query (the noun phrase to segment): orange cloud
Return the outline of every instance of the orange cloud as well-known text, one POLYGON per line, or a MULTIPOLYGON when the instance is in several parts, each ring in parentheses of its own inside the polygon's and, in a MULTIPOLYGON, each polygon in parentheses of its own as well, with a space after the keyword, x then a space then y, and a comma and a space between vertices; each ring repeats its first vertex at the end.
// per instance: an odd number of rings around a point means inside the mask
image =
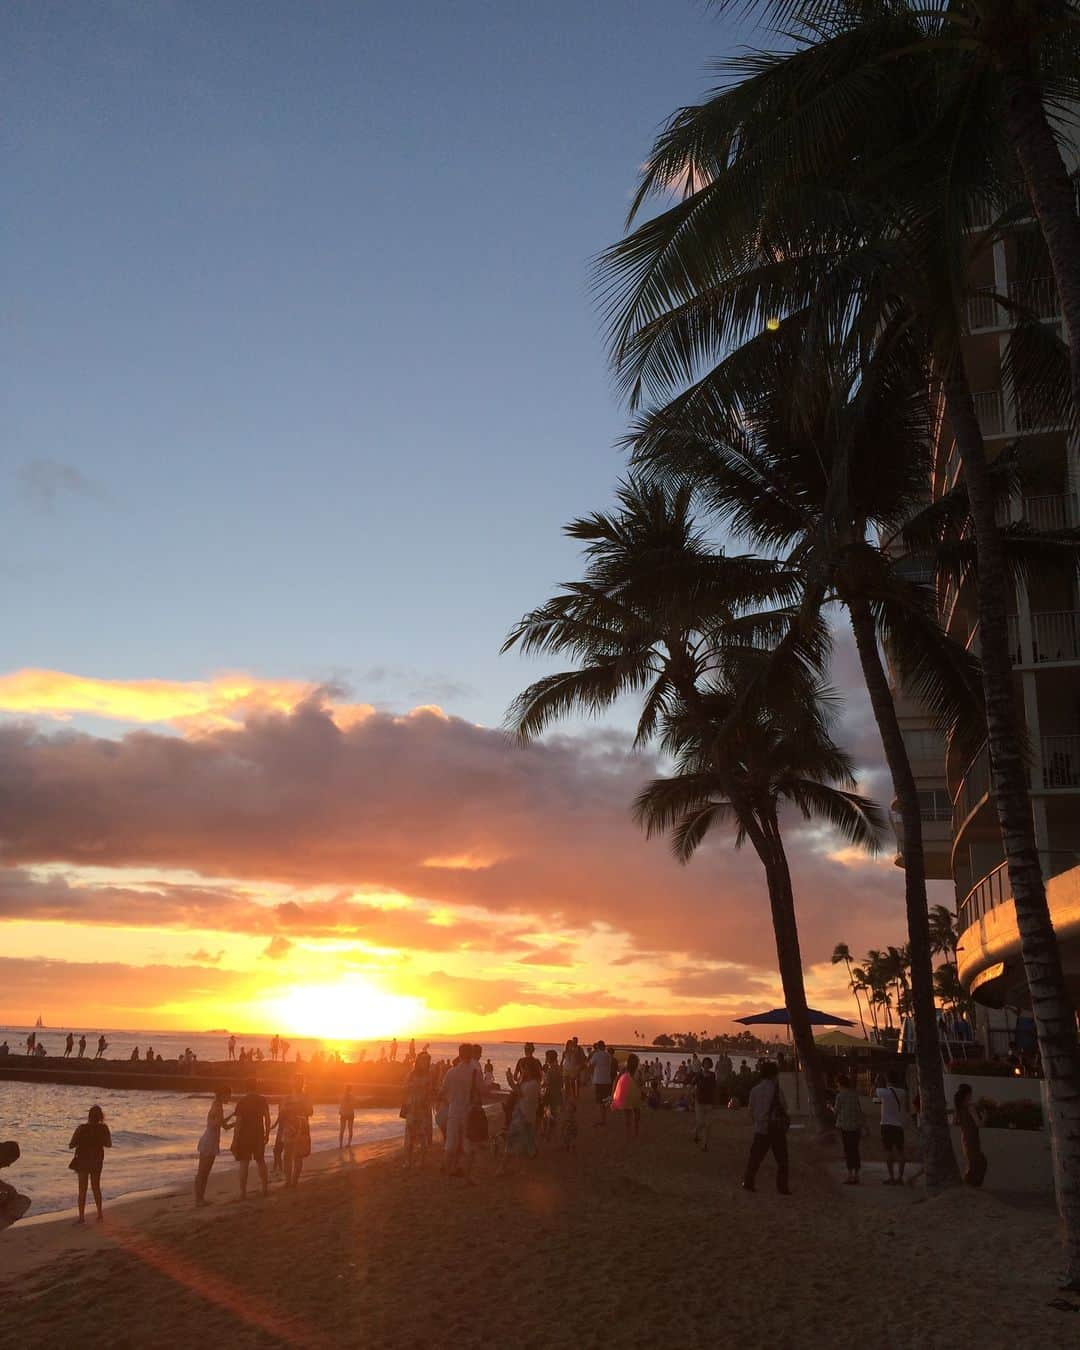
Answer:
MULTIPOLYGON (((262 679, 240 672, 225 672, 203 681, 99 679, 52 670, 25 668, 0 676, 0 712, 45 716, 64 721, 79 714, 128 723, 167 724, 192 733, 242 725, 253 714, 288 713, 306 701, 334 692, 307 681, 262 679)), ((325 700, 336 724, 343 729, 358 723, 375 711, 371 705, 329 702, 325 700)))

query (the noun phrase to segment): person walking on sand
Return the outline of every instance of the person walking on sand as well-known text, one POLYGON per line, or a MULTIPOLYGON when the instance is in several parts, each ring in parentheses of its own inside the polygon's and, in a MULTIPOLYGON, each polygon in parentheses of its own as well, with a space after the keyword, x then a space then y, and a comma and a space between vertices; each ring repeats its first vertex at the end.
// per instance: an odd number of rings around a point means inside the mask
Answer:
POLYGON ((848 1174, 843 1184, 850 1185, 859 1185, 861 1167, 860 1144, 861 1137, 867 1131, 860 1101, 847 1074, 839 1074, 837 1078, 837 1089, 834 1105, 834 1120, 842 1140, 848 1174))
POLYGON ((758 1067, 762 1078, 749 1093, 748 1105, 754 1131, 750 1152, 742 1184, 743 1190, 755 1192, 756 1175, 765 1157, 771 1150, 777 1165, 777 1192, 782 1195, 790 1195, 787 1132, 790 1123, 783 1095, 778 1082, 776 1063, 766 1060, 758 1067))
POLYGON ((482 1081, 478 1065, 472 1061, 472 1045, 463 1043, 459 1048, 458 1062, 445 1073, 441 1084, 440 1099, 447 1106, 446 1119, 443 1173, 449 1177, 462 1177, 470 1182, 473 1159, 472 1147, 466 1136, 466 1122, 471 1105, 482 1098, 482 1081))
POLYGON ((311 1154, 310 1119, 314 1109, 304 1090, 304 1079, 298 1075, 295 1081, 293 1093, 281 1106, 279 1114, 283 1122, 285 1184, 287 1188, 295 1188, 299 1183, 304 1159, 311 1154))
POLYGON ((715 1105, 717 1087, 716 1076, 713 1070, 713 1060, 706 1056, 701 1062, 701 1067, 693 1082, 695 1125, 692 1141, 704 1152, 708 1151, 711 1115, 715 1105))
POLYGON ((207 1204, 205 1194, 209 1177, 220 1149, 221 1131, 232 1127, 233 1117, 225 1117, 225 1106, 231 1101, 231 1090, 226 1084, 216 1088, 214 1099, 209 1109, 205 1129, 197 1144, 198 1163, 194 1186, 194 1196, 196 1208, 207 1204))
POLYGON ((902 1185, 905 1166, 905 1135, 904 1128, 906 1092, 883 1074, 878 1074, 874 1095, 881 1107, 881 1141, 885 1156, 888 1175, 882 1184, 889 1185, 902 1185))
POLYGON ((72 1032, 69 1032, 66 1037, 64 1055, 65 1060, 70 1057, 73 1051, 74 1045, 74 1036, 72 1032))
POLYGON ((597 1127, 607 1126, 607 1105, 611 1094, 612 1072, 612 1058, 603 1040, 597 1041, 587 1062, 591 1073, 595 1101, 598 1109, 598 1119, 593 1123, 597 1127))
POLYGON ((108 1043, 104 1034, 100 1035, 98 1040, 97 1051, 94 1057, 96 1060, 104 1058, 104 1052, 108 1047, 108 1043))
POLYGON ((988 1163, 981 1149, 979 1132, 981 1119, 972 1101, 973 1091, 970 1084, 964 1083, 957 1088, 954 1097, 955 1119, 960 1131, 962 1148, 966 1165, 963 1179, 966 1185, 976 1188, 981 1187, 986 1174, 988 1163))
POLYGON ((255 1161, 264 1196, 268 1194, 269 1181, 265 1159, 265 1150, 270 1130, 270 1112, 267 1100, 258 1090, 258 1083, 254 1078, 245 1083, 245 1094, 237 1101, 234 1113, 233 1155, 240 1165, 240 1199, 246 1198, 250 1162, 255 1161))
POLYGON ((98 1223, 103 1222, 103 1209, 101 1187, 101 1175, 104 1159, 104 1150, 112 1146, 111 1134, 104 1120, 104 1113, 101 1107, 95 1104, 89 1109, 87 1121, 76 1128, 69 1143, 69 1148, 75 1151, 69 1166, 76 1173, 78 1180, 78 1224, 85 1224, 85 1208, 88 1183, 92 1191, 97 1213, 98 1223))
POLYGON ((351 1085, 346 1084, 339 1106, 339 1149, 344 1148, 346 1132, 348 1137, 347 1144, 352 1148, 355 1116, 355 1100, 353 1096, 351 1085))
POLYGON ((618 1077, 612 1095, 612 1109, 623 1112, 626 1125, 626 1136, 627 1142, 635 1141, 639 1136, 642 1095, 641 1088, 637 1078, 639 1060, 637 1055, 631 1051, 627 1058, 625 1070, 618 1077))
POLYGON ((411 1072, 405 1083, 405 1097, 402 1109, 405 1125, 404 1148, 404 1168, 411 1171, 415 1151, 419 1153, 419 1166, 423 1168, 428 1148, 432 1141, 432 1089, 430 1056, 425 1050, 417 1055, 411 1072))

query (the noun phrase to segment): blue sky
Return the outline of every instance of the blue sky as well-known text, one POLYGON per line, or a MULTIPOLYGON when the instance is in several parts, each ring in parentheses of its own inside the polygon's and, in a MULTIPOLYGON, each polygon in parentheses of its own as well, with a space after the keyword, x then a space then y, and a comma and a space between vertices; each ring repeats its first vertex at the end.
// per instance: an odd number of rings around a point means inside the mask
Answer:
POLYGON ((238 667, 267 677, 345 678, 360 697, 394 706, 433 700, 476 720, 495 723, 531 668, 497 653, 510 622, 577 568, 560 524, 605 502, 622 463, 612 445, 624 422, 607 377, 598 316, 589 294, 590 258, 619 234, 637 170, 662 119, 707 87, 707 60, 731 50, 731 26, 696 0, 526 4, 508 0, 405 4, 276 0, 133 0, 94 4, 14 0, 0 19, 7 64, 5 430, 0 559, 4 615, 0 667, 45 666, 106 678, 196 678, 238 667))

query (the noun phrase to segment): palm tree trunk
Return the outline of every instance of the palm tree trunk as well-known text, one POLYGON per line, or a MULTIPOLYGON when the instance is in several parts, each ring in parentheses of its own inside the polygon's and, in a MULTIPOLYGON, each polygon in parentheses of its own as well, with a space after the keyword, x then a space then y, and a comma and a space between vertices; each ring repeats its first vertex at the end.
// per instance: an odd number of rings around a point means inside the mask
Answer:
POLYGON ((862 670, 892 780, 903 825, 905 897, 911 969, 911 1008, 915 1024, 917 1065, 921 1100, 920 1127, 924 1143, 927 1186, 931 1191, 959 1183, 960 1175, 950 1137, 947 1106, 933 986, 933 971, 920 810, 915 780, 878 646, 874 617, 865 599, 850 597, 847 604, 862 670))
POLYGON ((1001 535, 996 522, 994 495, 981 433, 965 371, 958 357, 947 371, 943 386, 946 408, 959 450, 975 533, 980 644, 992 782, 1044 1074, 1047 1081, 1050 1132, 1056 1196, 1064 1227, 1069 1281, 1080 1282, 1080 1059, 1075 1012, 1065 984, 1059 948, 1050 915, 1037 850, 1022 739, 1015 698, 1007 629, 1007 575, 1001 535))
POLYGON ((793 1040, 803 1067, 811 1116, 821 1133, 831 1132, 833 1124, 827 1112, 822 1068, 810 1021, 805 989, 792 883, 778 822, 774 814, 773 819, 750 823, 747 832, 765 868, 777 954, 779 972, 793 1040))
POLYGON ((862 1005, 858 988, 852 976, 852 965, 849 958, 845 958, 845 966, 849 981, 849 985, 854 995, 857 1007, 862 1034, 864 1039, 867 1039, 867 1034, 865 1022, 863 1016, 862 1005))
POLYGON ((1027 192, 1045 240, 1069 340, 1073 407, 1080 409, 1080 229, 1073 184, 1047 118, 1042 91, 1030 57, 1021 49, 1024 58, 1008 62, 1003 71, 1006 94, 1005 115, 1006 127, 1024 175, 1027 192))

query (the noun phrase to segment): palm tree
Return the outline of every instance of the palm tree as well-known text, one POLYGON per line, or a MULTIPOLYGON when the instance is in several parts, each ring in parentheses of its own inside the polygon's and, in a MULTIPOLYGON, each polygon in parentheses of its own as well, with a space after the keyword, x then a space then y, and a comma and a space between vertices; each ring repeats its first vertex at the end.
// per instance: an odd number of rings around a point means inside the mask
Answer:
POLYGON ((704 709, 678 708, 667 718, 661 746, 674 762, 674 774, 653 780, 640 794, 634 810, 650 834, 669 833, 676 858, 687 863, 716 824, 732 826, 736 848, 749 839, 765 870, 780 972, 793 1040, 805 1068, 811 1113, 822 1132, 830 1128, 818 1055, 806 1002, 792 884, 780 823, 782 806, 794 807, 807 819, 821 818, 853 844, 873 852, 877 847, 882 815, 868 799, 857 795, 851 762, 830 738, 831 698, 820 686, 809 700, 802 696, 781 707, 758 704, 746 707, 744 689, 754 673, 745 660, 732 662, 701 698, 704 709))
MULTIPOLYGON (((535 739, 555 720, 572 712, 601 713, 626 692, 642 697, 636 737, 638 745, 669 735, 676 717, 683 736, 694 723, 703 739, 713 738, 711 691, 728 680, 734 667, 744 672, 759 668, 771 642, 792 623, 782 609, 758 611, 755 604, 780 604, 796 592, 797 581, 784 565, 751 557, 729 557, 711 552, 692 518, 690 492, 630 481, 619 489, 620 510, 573 521, 566 532, 585 543, 589 562, 584 580, 567 585, 543 606, 526 614, 504 643, 531 653, 573 655, 576 666, 538 679, 514 701, 507 718, 518 737, 535 739)), ((770 819, 758 829, 769 859, 767 866, 783 988, 818 1123, 826 1123, 818 1057, 807 1015, 790 883, 777 820, 770 819)), ((822 656, 827 646, 820 624, 799 649, 800 660, 786 667, 782 694, 810 717, 817 705, 813 655, 822 656)), ((838 775, 846 772, 843 760, 835 760, 838 775)))
MULTIPOLYGON (((767 10, 775 32, 813 42, 823 33, 861 27, 869 20, 899 16, 903 25, 895 40, 894 51, 932 68, 932 77, 950 91, 950 102, 970 104, 985 125, 1015 156, 1020 181, 1014 185, 1025 194, 1041 227, 1069 338, 1073 405, 1080 408, 1080 225, 1075 178, 1067 166, 1061 143, 1070 141, 1074 125, 1068 112, 1080 96, 1080 15, 1074 0, 980 0, 913 6, 882 0, 876 6, 855 0, 716 0, 717 9, 767 10)), ((913 137, 912 154, 921 155, 921 144, 913 137)))
POLYGON ((835 945, 831 958, 831 963, 835 965, 842 962, 845 966, 849 984, 856 1002, 860 1025, 864 1039, 867 1037, 866 1025, 864 1020, 859 986, 854 979, 852 971, 852 959, 849 946, 842 942, 835 945))
MULTIPOLYGON (((971 236, 984 205, 1008 202, 1012 152, 987 110, 991 103, 941 76, 937 63, 921 59, 923 32, 907 6, 870 7, 871 17, 821 26, 820 39, 775 56, 754 53, 734 72, 747 77, 698 108, 684 109, 673 118, 650 159, 632 212, 654 191, 682 187, 683 200, 640 225, 606 256, 607 294, 619 378, 632 399, 685 385, 668 410, 709 406, 723 386, 708 363, 740 343, 745 365, 772 340, 764 321, 774 316, 816 335, 828 331, 865 357, 901 332, 922 342, 959 450, 974 524, 982 673, 994 791, 1043 1063, 1047 1073, 1058 1201, 1065 1220, 1070 1277, 1080 1280, 1080 1062, 1076 1027, 1039 868, 1008 644, 1005 553, 995 515, 991 477, 962 356, 971 236)), ((975 243, 988 246, 1012 217, 1006 211, 975 243)), ((1069 356, 1046 337, 1043 349, 1050 364, 1069 356)))
POLYGON ((865 681, 885 752, 904 829, 905 891, 910 946, 915 955, 912 978, 928 1180, 932 1188, 960 1180, 950 1138, 933 991, 920 801, 880 647, 887 643, 908 687, 916 690, 944 733, 955 731, 965 711, 979 706, 976 662, 938 626, 933 589, 908 579, 900 559, 881 546, 921 507, 930 473, 929 420, 925 370, 918 351, 898 344, 878 368, 859 367, 824 349, 809 360, 804 339, 779 340, 747 367, 738 353, 720 366, 728 408, 715 398, 707 411, 663 408, 638 420, 632 437, 637 459, 666 481, 691 480, 728 527, 757 547, 779 552, 805 579, 805 606, 839 601, 848 612, 865 681))

